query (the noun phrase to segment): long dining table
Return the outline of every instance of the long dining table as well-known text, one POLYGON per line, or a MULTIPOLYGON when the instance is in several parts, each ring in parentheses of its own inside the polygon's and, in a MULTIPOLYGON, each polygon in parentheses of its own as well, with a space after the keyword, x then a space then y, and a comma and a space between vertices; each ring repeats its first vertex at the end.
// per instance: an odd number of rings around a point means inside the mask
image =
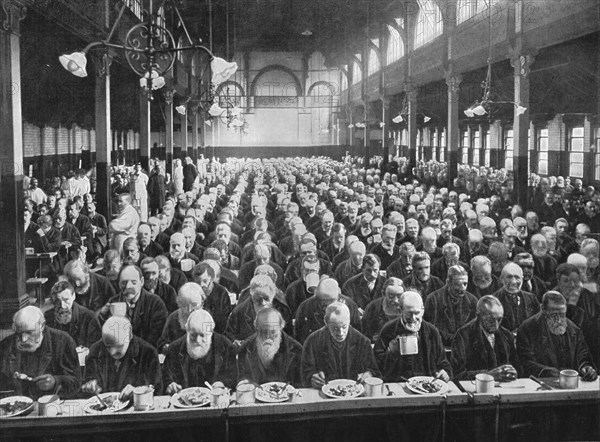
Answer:
POLYGON ((145 411, 136 411, 132 405, 116 413, 83 411, 87 399, 63 400, 52 416, 39 416, 37 402, 29 414, 0 420, 0 434, 3 440, 139 440, 205 440, 209 441, 284 440, 401 440, 410 439, 415 425, 425 429, 427 436, 414 436, 413 440, 528 440, 550 440, 554 438, 547 428, 552 416, 564 414, 567 409, 578 418, 559 422, 561 428, 577 433, 579 439, 600 440, 600 381, 581 382, 575 390, 545 390, 528 378, 498 385, 490 394, 477 394, 471 381, 449 382, 446 394, 415 394, 408 389, 405 383, 385 383, 383 397, 361 397, 349 399, 330 399, 319 390, 304 387, 292 400, 281 403, 256 403, 237 405, 233 391, 229 405, 220 407, 210 405, 191 409, 181 409, 173 406, 170 396, 155 396, 153 407, 145 411))

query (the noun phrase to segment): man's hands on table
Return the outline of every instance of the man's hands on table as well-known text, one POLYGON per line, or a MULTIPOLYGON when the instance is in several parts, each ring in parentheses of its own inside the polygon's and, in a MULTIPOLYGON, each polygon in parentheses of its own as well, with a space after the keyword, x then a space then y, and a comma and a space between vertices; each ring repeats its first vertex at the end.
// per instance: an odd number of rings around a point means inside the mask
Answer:
POLYGON ((495 381, 502 382, 514 381, 517 377, 517 371, 513 366, 509 364, 505 364, 495 368, 487 372, 489 375, 493 376, 495 381))
POLYGON ((99 385, 97 380, 93 379, 83 384, 81 388, 83 393, 92 394, 98 394, 103 391, 102 390, 102 389, 99 385))
POLYGON ((50 391, 54 389, 56 385, 56 378, 52 375, 48 374, 44 374, 33 378, 32 382, 36 383, 37 387, 42 391, 50 391))
POLYGON ((325 385, 326 381, 324 372, 320 371, 312 375, 311 380, 311 386, 316 389, 320 389, 323 385, 325 385))
POLYGON ((583 381, 591 382, 596 380, 598 376, 596 371, 592 366, 588 365, 585 366, 580 369, 580 373, 583 381))

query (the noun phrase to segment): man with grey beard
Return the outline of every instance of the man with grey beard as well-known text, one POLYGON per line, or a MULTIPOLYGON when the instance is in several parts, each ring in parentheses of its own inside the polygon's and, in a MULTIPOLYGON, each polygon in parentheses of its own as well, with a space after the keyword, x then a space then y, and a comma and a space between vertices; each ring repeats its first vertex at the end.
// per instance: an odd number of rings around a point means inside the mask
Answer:
POLYGON ((559 292, 549 291, 543 295, 541 312, 524 321, 519 329, 516 342, 517 352, 525 374, 541 377, 558 377, 561 370, 570 369, 578 371, 584 381, 594 381, 597 377, 597 373, 593 366, 592 360, 581 330, 566 317, 567 303, 565 299, 559 292))
POLYGON ((246 383, 261 384, 275 381, 289 383, 297 387, 301 387, 300 370, 300 363, 303 346, 284 332, 285 322, 280 312, 274 308, 268 307, 258 311, 254 324, 256 332, 243 343, 239 350, 238 357, 238 372, 239 384, 246 383))
POLYGON ((206 381, 214 386, 221 384, 231 388, 234 384, 236 361, 235 351, 231 342, 224 336, 214 331, 215 323, 211 315, 207 311, 200 309, 190 314, 186 323, 186 334, 172 343, 167 352, 164 364, 163 379, 167 394, 171 395, 189 387, 204 386, 206 381))
POLYGON ((387 322, 396 318, 401 314, 400 303, 400 298, 404 290, 404 285, 401 279, 394 277, 389 277, 385 282, 383 288, 383 296, 372 301, 366 306, 364 314, 362 318, 362 328, 363 334, 369 338, 373 343, 377 341, 381 329, 387 322))
POLYGON ((67 281, 59 281, 51 288, 51 297, 54 308, 49 310, 45 313, 46 325, 53 328, 66 332, 71 336, 78 346, 89 348, 94 343, 100 339, 101 335, 100 324, 94 312, 78 304, 75 300, 75 291, 72 285, 67 281))

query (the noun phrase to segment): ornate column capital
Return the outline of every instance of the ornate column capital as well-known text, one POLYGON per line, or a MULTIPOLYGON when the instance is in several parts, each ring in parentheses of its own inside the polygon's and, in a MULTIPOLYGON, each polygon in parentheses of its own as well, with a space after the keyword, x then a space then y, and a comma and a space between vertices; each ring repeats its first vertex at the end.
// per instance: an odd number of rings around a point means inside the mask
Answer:
POLYGON ((461 74, 450 73, 446 73, 445 77, 445 81, 448 87, 448 89, 451 93, 455 94, 459 92, 460 88, 460 84, 462 83, 463 78, 461 74))
POLYGON ((519 75, 524 77, 528 76, 531 70, 531 65, 535 62, 535 57, 533 54, 524 53, 520 54, 512 54, 510 62, 515 71, 515 75, 519 75))
POLYGON ((382 101, 382 105, 386 110, 389 109, 391 101, 391 99, 387 96, 384 96, 380 97, 380 99, 382 101))
POLYGON ((95 72, 97 77, 102 77, 110 75, 110 68, 112 64, 114 56, 110 51, 105 51, 90 55, 91 59, 95 67, 96 67, 95 72))
POLYGON ((164 89, 163 94, 166 104, 171 105, 173 104, 174 95, 174 91, 172 90, 165 90, 164 89))
POLYGON ((0 0, 0 32, 13 33, 11 34, 20 35, 20 22, 25 18, 27 11, 27 7, 33 2, 26 0, 0 0))

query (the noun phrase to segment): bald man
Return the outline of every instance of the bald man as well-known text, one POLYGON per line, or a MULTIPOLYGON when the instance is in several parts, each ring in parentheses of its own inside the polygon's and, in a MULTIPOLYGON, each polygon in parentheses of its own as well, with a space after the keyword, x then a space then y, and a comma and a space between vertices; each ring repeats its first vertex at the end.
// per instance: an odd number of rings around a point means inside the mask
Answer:
POLYGON ((286 323, 281 313, 274 308, 268 307, 257 312, 254 323, 255 333, 245 340, 238 352, 238 375, 239 383, 251 382, 257 385, 273 381, 289 383, 297 387, 301 387, 300 372, 300 363, 303 346, 287 334, 284 330, 286 323))
POLYGON ((374 351, 383 373, 383 379, 387 382, 398 382, 402 379, 420 375, 437 377, 447 382, 450 378, 451 372, 450 364, 446 358, 441 336, 438 330, 431 324, 423 320, 424 308, 422 299, 418 292, 406 291, 400 297, 400 316, 384 325, 374 346, 374 351), (401 340, 406 341, 407 345, 400 345, 401 340))
POLYGON ((185 335, 185 326, 191 313, 202 308, 206 295, 198 283, 189 282, 182 285, 177 295, 176 301, 178 308, 168 316, 157 346, 159 353, 166 354, 168 348, 173 341, 185 335))
POLYGON ((68 397, 79 391, 81 383, 81 374, 78 357, 75 349, 76 345, 72 338, 65 332, 46 327, 43 313, 38 307, 28 306, 18 311, 13 317, 13 334, 0 341, 0 390, 14 390, 14 394, 27 396, 36 399, 43 395, 56 393, 60 390, 61 397, 68 397), (33 378, 32 382, 14 379, 15 372, 23 373, 33 378))
POLYGON ((211 315, 207 311, 200 309, 191 313, 186 323, 186 334, 172 343, 167 352, 164 364, 163 378, 167 394, 173 394, 189 387, 204 386, 205 382, 212 384, 219 382, 228 387, 233 387, 235 383, 236 363, 235 350, 231 341, 221 334, 214 332, 215 323, 211 315))
POLYGON ((303 348, 301 363, 301 374, 303 386, 319 389, 330 380, 341 379, 351 379, 361 381, 372 376, 379 376, 380 372, 371 347, 370 340, 351 326, 350 310, 346 304, 338 301, 329 304, 325 310, 324 321, 325 325, 307 338, 303 348))
POLYGON ((102 339, 91 346, 86 362, 84 381, 81 392, 91 395, 103 392, 120 392, 119 400, 128 400, 132 398, 134 386, 154 385, 156 395, 162 394, 162 382, 160 366, 157 352, 154 347, 139 337, 133 335, 131 322, 126 317, 111 317, 104 324, 102 328, 102 339))
POLYGON ((540 311, 540 305, 534 294, 522 290, 523 278, 523 271, 516 263, 507 263, 502 269, 500 277, 503 287, 492 295, 503 304, 504 313, 503 326, 515 333, 524 320, 534 315, 540 311))
POLYGON ((324 326, 324 317, 326 307, 332 303, 338 301, 345 303, 349 307, 351 324, 356 330, 361 330, 360 314, 357 304, 349 298, 341 294, 341 292, 338 282, 332 278, 324 278, 319 282, 314 295, 302 302, 297 308, 295 318, 295 338, 302 344, 310 334, 324 326))

